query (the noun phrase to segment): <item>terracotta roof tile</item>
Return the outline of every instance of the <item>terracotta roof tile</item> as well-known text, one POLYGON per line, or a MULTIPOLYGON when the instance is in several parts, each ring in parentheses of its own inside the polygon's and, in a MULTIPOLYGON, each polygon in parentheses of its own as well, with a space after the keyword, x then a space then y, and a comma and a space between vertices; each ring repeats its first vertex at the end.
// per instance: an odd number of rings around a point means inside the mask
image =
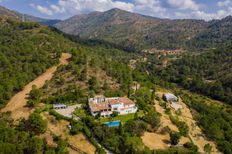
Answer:
MULTIPOLYGON (((107 99, 103 102, 99 103, 91 102, 89 102, 90 109, 94 112, 96 111, 107 110, 111 109, 110 105, 112 105, 122 103, 125 105, 131 105, 136 104, 133 101, 126 97, 121 97, 117 98, 113 99, 115 98, 110 99, 112 98, 105 98, 107 99)), ((98 96, 97 98, 99 98, 98 96)))

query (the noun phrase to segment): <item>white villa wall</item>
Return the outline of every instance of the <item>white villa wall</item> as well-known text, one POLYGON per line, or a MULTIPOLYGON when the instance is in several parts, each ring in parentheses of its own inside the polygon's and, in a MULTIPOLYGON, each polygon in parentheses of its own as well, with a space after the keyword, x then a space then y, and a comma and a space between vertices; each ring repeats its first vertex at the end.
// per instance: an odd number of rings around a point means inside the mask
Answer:
MULTIPOLYGON (((123 115, 137 112, 138 109, 135 104, 124 105, 124 103, 122 102, 120 102, 116 104, 113 104, 109 107, 111 107, 111 110, 105 111, 100 112, 101 113, 100 116, 103 117, 107 117, 113 114, 113 111, 119 112, 119 114, 123 115)), ((90 97, 89 102, 101 103, 101 101, 113 100, 118 99, 120 98, 118 97, 113 97, 111 98, 97 98, 93 99, 95 98, 91 98, 90 97)), ((91 110, 91 114, 94 116, 96 116, 99 112, 92 112, 91 110)))

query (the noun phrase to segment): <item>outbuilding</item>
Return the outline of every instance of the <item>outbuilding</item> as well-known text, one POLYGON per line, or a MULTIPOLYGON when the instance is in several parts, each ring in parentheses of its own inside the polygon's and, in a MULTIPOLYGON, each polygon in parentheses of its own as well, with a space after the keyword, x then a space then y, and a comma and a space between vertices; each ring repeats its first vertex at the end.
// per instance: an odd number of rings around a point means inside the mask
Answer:
POLYGON ((67 105, 63 104, 53 104, 53 109, 66 109, 67 107, 67 105))
POLYGON ((164 99, 169 102, 177 102, 178 100, 178 99, 175 95, 170 93, 166 93, 165 95, 164 93, 164 99))

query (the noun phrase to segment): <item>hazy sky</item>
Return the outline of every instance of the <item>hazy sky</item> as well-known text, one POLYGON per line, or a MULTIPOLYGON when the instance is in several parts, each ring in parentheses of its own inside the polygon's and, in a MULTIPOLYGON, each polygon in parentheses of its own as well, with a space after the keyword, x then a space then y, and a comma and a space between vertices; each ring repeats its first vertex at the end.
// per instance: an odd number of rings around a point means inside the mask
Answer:
POLYGON ((45 18, 64 19, 72 16, 78 14, 88 13, 94 11, 105 11, 114 8, 118 8, 129 11, 161 18, 189 18, 209 20, 214 19, 219 19, 227 16, 232 14, 232 0, 0 0, 0 5, 6 7, 10 9, 16 10, 22 13, 24 13, 45 18))

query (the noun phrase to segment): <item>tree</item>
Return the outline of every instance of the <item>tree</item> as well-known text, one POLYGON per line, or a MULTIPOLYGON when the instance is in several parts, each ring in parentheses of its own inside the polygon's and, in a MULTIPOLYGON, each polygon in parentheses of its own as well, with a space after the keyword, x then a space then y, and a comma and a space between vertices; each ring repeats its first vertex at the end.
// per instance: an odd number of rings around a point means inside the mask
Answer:
POLYGON ((148 123, 153 127, 151 128, 155 128, 159 125, 160 121, 160 116, 156 111, 152 110, 150 110, 150 112, 149 110, 147 114, 145 114, 145 116, 143 118, 144 121, 148 123))
POLYGON ((205 144, 204 149, 204 151, 208 154, 210 154, 212 150, 212 146, 208 143, 209 144, 205 144))
POLYGON ((71 127, 70 133, 73 135, 75 135, 79 133, 83 130, 83 124, 79 122, 77 123, 71 127))
POLYGON ((30 94, 30 99, 35 100, 39 100, 39 99, 42 95, 42 91, 39 89, 34 85, 32 87, 32 91, 31 89, 29 96, 30 94))
POLYGON ((44 121, 40 114, 36 113, 32 113, 29 117, 28 121, 26 121, 26 128, 27 130, 32 132, 36 134, 44 133, 46 131, 47 127, 47 122, 45 119, 44 121))
POLYGON ((197 152, 198 151, 198 147, 191 142, 188 142, 184 144, 184 147, 194 152, 197 152))
POLYGON ((34 107, 37 103, 38 105, 38 101, 29 99, 27 102, 27 106, 30 107, 34 107))
POLYGON ((119 112, 115 111, 113 111, 112 116, 113 117, 115 117, 119 115, 119 112))
POLYGON ((181 136, 180 135, 178 132, 172 132, 168 135, 170 135, 171 144, 173 145, 177 145, 179 142, 181 136))
POLYGON ((151 99, 152 103, 153 102, 155 98, 156 86, 154 84, 151 90, 152 90, 151 99))
POLYGON ((97 77, 93 76, 88 80, 89 88, 89 89, 94 91, 97 92, 98 92, 100 88, 96 78, 97 77))
POLYGON ((29 148, 27 152, 30 153, 39 153, 37 154, 42 153, 43 153, 44 143, 42 139, 35 137, 34 137, 30 140, 29 144, 29 148))

